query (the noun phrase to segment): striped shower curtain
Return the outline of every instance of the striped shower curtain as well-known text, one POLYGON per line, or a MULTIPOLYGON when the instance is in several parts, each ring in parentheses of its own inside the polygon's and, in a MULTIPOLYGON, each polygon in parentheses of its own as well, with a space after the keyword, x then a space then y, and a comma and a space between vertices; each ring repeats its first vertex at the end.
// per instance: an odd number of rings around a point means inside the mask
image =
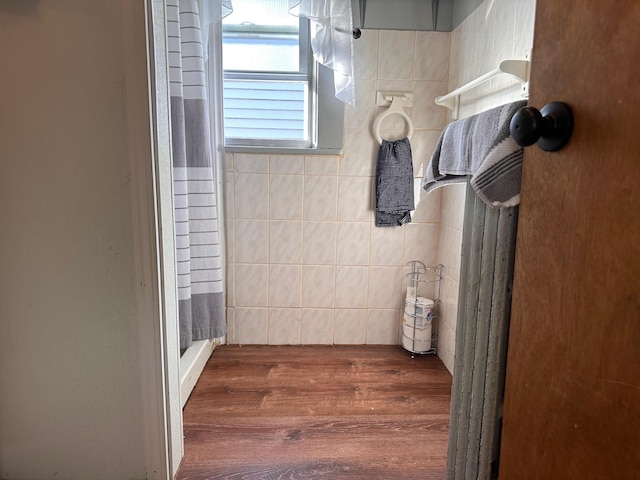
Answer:
POLYGON ((222 136, 213 134, 211 128, 221 129, 223 125, 211 122, 207 94, 207 81, 200 18, 197 0, 167 0, 167 25, 169 60, 175 223, 177 258, 180 339, 180 348, 188 348, 194 340, 223 337, 226 333, 225 311, 223 288, 223 272, 215 162, 218 149, 211 141, 222 136))

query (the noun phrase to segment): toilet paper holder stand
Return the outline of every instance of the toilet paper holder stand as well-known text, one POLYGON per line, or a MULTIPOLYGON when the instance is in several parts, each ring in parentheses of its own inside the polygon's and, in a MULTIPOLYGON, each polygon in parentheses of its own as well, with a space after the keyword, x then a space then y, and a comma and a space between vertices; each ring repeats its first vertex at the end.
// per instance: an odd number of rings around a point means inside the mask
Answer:
POLYGON ((411 271, 405 275, 409 280, 405 300, 405 306, 403 315, 402 346, 411 353, 412 359, 417 354, 421 355, 437 353, 437 322, 439 315, 441 281, 443 265, 427 266, 422 261, 414 260, 407 263, 411 271), (428 295, 433 298, 429 298, 422 295, 428 295))

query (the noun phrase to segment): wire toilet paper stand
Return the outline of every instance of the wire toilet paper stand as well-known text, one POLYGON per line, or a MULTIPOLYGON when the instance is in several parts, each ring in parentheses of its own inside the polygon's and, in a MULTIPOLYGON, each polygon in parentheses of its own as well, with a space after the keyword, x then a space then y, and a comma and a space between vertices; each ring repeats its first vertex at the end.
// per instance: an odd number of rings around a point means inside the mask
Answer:
POLYGON ((440 300, 440 291, 443 265, 427 266, 422 262, 414 260, 407 263, 411 270, 406 276, 410 280, 405 297, 402 331, 402 346, 411 353, 412 358, 417 354, 437 354, 437 337, 440 300), (429 298, 420 294, 429 294, 434 298, 429 298))

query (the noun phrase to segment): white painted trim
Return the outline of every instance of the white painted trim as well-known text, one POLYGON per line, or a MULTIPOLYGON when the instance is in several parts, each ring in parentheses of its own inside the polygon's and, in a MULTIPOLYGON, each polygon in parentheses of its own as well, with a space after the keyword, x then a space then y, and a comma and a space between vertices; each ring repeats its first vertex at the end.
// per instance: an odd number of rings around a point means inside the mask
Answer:
POLYGON ((183 442, 182 413, 180 402, 178 305, 174 223, 170 112, 165 0, 145 0, 147 8, 147 21, 150 65, 149 74, 152 103, 152 125, 154 148, 156 218, 158 223, 157 240, 160 285, 161 289, 160 304, 163 315, 163 363, 165 371, 164 395, 166 400, 167 442, 167 449, 169 461, 169 478, 173 478, 181 462, 184 452, 183 442))
POLYGON ((123 7, 127 110, 132 177, 131 184, 134 207, 135 246, 138 263, 138 323, 141 375, 141 385, 143 392, 147 478, 162 480, 173 478, 183 456, 182 419, 179 385, 179 349, 177 295, 174 240, 168 76, 164 0, 121 0, 123 7))
POLYGON ((157 231, 155 208, 153 131, 149 85, 149 53, 145 25, 147 21, 145 0, 132 1, 122 0, 127 120, 129 139, 129 153, 131 165, 131 190, 133 205, 134 238, 136 257, 137 312, 142 394, 144 404, 145 448, 147 479, 169 479, 168 439, 166 409, 162 316, 160 297, 157 231))
POLYGON ((191 393, 207 362, 214 350, 216 345, 215 341, 210 340, 202 340, 194 342, 184 353, 180 359, 180 381, 181 407, 183 409, 191 393))

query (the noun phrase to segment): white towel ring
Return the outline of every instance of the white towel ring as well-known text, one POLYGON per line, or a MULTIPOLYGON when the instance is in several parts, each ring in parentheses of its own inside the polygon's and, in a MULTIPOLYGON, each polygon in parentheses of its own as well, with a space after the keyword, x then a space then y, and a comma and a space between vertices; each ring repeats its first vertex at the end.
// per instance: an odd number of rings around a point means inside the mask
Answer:
POLYGON ((393 96, 390 107, 384 112, 377 116, 374 122, 374 131, 375 137, 379 144, 382 144, 382 138, 380 134, 380 126, 383 120, 388 116, 395 114, 402 116, 405 120, 408 126, 407 138, 411 139, 414 129, 412 121, 410 117, 403 108, 402 103, 404 97, 400 96, 393 96))

